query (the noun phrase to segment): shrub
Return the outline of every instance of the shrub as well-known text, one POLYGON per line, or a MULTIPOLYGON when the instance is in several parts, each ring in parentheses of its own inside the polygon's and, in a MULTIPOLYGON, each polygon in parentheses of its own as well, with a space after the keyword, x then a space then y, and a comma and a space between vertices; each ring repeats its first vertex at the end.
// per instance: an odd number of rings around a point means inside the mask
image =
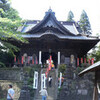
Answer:
POLYGON ((64 75, 66 71, 66 65, 64 64, 62 64, 58 66, 58 72, 60 72, 64 75))
POLYGON ((2 68, 6 67, 4 63, 0 62, 0 68, 2 68))

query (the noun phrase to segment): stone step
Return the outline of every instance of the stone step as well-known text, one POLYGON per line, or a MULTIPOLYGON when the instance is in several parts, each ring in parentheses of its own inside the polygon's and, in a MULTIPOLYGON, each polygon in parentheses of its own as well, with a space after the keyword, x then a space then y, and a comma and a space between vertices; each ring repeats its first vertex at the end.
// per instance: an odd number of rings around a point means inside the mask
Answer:
MULTIPOLYGON (((55 69, 50 71, 48 76, 52 76, 52 79, 54 79, 52 80, 52 87, 48 87, 48 81, 47 81, 47 92, 48 92, 48 97, 47 100, 55 100, 55 93, 58 93, 56 92, 56 89, 57 88, 56 85, 58 85, 56 84, 57 78, 56 78, 56 70, 55 69)), ((41 88, 41 85, 39 86, 39 89, 38 89, 39 90, 38 92, 38 94, 34 100, 41 100, 42 98, 41 95, 39 94, 39 92, 41 88)), ((43 68, 41 73, 45 73, 46 72, 46 68, 43 68)), ((47 79, 48 80, 48 79, 47 79)))

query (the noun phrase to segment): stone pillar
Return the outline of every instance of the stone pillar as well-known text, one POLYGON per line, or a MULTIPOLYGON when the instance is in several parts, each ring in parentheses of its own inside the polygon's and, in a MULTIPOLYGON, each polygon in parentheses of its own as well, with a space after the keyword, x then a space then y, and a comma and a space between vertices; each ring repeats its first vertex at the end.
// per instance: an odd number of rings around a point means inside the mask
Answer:
POLYGON ((20 96, 18 100, 31 100, 30 95, 30 93, 29 88, 27 83, 28 79, 28 74, 26 72, 24 75, 24 79, 22 88, 20 92, 20 96))
POLYGON ((39 64, 42 64, 41 60, 41 56, 42 52, 40 50, 39 53, 39 64))
POLYGON ((60 52, 58 52, 58 66, 60 63, 60 52))

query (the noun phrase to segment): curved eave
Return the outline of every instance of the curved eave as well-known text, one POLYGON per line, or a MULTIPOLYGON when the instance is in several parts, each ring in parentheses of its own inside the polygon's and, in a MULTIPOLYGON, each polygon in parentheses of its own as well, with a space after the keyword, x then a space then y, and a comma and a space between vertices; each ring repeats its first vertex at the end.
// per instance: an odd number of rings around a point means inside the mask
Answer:
POLYGON ((65 39, 78 40, 93 40, 99 42, 100 40, 100 39, 95 38, 91 38, 83 36, 68 36, 60 35, 51 33, 47 32, 49 33, 37 34, 39 35, 34 34, 30 35, 31 34, 26 35, 22 35, 23 38, 29 38, 27 39, 31 38, 35 39, 36 38, 40 38, 45 35, 53 35, 59 38, 60 39, 65 39))
POLYGON ((58 27, 59 27, 60 31, 62 31, 66 36, 66 33, 68 33, 72 36, 74 36, 76 35, 72 33, 67 29, 59 22, 57 20, 53 12, 48 12, 48 14, 46 14, 43 20, 31 29, 25 33, 31 33, 35 30, 39 30, 44 23, 45 23, 49 16, 50 17, 51 16, 58 27))
POLYGON ((81 76, 89 72, 94 72, 98 70, 100 70, 100 61, 99 61, 94 64, 85 69, 79 73, 79 76, 81 76))

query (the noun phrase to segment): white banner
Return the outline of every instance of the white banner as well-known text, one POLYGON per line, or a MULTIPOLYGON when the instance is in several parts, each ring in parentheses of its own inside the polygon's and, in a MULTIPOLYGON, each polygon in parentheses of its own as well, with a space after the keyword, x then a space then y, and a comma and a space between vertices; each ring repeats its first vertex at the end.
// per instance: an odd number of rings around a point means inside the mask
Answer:
POLYGON ((59 85, 59 89, 61 87, 62 77, 62 73, 60 71, 60 76, 59 85))
POLYGON ((44 88, 46 88, 46 78, 45 74, 41 74, 41 90, 44 88))
POLYGON ((36 89, 38 88, 38 72, 36 70, 34 73, 34 77, 33 88, 36 89))

